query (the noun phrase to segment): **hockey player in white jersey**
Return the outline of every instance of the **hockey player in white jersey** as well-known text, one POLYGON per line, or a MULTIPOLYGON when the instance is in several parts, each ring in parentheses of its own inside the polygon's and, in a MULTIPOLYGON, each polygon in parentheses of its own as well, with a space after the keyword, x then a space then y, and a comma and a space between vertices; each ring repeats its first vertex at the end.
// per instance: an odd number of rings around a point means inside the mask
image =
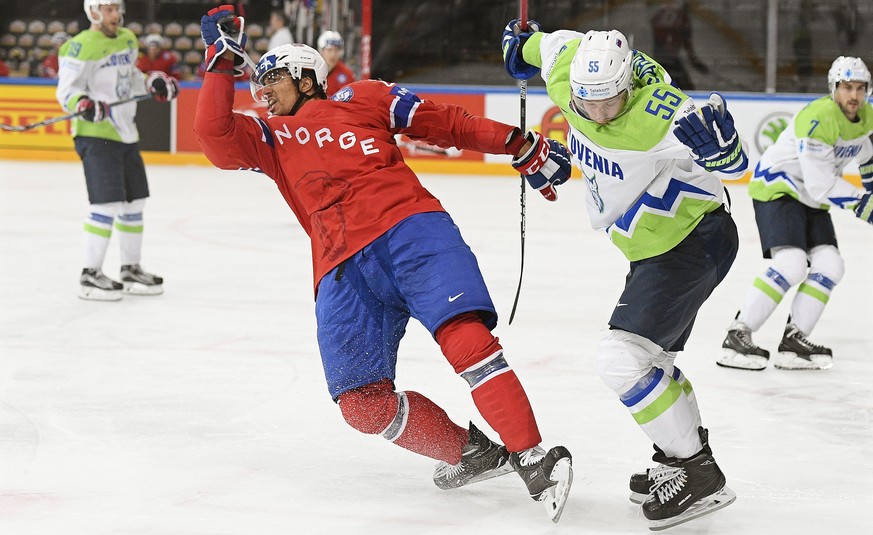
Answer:
POLYGON ((769 352, 755 345, 751 336, 769 318, 790 288, 798 287, 773 366, 782 369, 830 369, 833 364, 832 349, 809 341, 808 337, 820 318, 832 292, 844 275, 844 263, 839 250, 829 208, 835 207, 853 210, 856 216, 873 224, 873 141, 873 107, 866 101, 871 93, 871 73, 860 58, 839 56, 833 63, 828 74, 830 94, 813 101, 796 114, 774 144, 764 151, 748 189, 753 201, 764 257, 772 260, 765 270, 754 282, 723 343, 723 353, 716 362, 721 366, 762 371, 768 364, 769 352), (864 188, 859 188, 843 178, 843 170, 853 160, 859 163, 864 188))
MULTIPOLYGON (((737 230, 727 209, 722 179, 741 178, 749 163, 724 100, 716 93, 699 111, 689 97, 672 85, 661 67, 645 55, 630 48, 625 36, 617 30, 581 33, 564 30, 544 34, 532 20, 528 32, 521 32, 513 20, 503 33, 505 68, 515 78, 529 78, 540 72, 552 101, 561 109, 569 125, 568 145, 575 164, 581 169, 588 188, 587 207, 592 227, 606 232, 631 263, 625 286, 609 321, 610 331, 600 346, 597 360, 601 378, 617 395, 655 446, 658 466, 631 477, 632 500, 643 502, 642 509, 653 530, 663 529, 720 509, 736 500, 712 454, 691 384, 673 362, 690 334, 698 309, 728 272, 738 250, 737 230)), ((554 183, 528 181, 548 198, 555 198, 554 183)))
POLYGON ((154 295, 162 293, 162 278, 144 271, 140 265, 143 230, 143 209, 149 192, 145 171, 138 144, 139 137, 135 123, 136 102, 113 106, 109 105, 139 95, 151 94, 158 101, 172 100, 178 94, 178 83, 160 71, 144 74, 135 67, 139 47, 136 36, 122 25, 124 6, 123 0, 84 0, 84 9, 92 25, 64 44, 59 51, 59 77, 56 97, 65 110, 81 114, 73 120, 72 129, 75 148, 83 162, 90 208, 84 225, 85 245, 79 297, 90 300, 112 301, 121 299, 124 293, 154 295), (117 233, 121 248, 121 282, 108 278, 101 269, 112 231, 117 233))

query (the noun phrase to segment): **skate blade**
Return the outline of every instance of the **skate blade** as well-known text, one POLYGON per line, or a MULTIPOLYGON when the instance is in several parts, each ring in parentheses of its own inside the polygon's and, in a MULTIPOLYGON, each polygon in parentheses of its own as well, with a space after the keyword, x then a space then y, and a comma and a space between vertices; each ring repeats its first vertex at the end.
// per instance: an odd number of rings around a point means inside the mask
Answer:
POLYGON ((736 499, 736 494, 726 486, 719 491, 698 501, 681 514, 671 518, 649 522, 649 529, 652 531, 661 531, 717 511, 733 503, 736 499))
POLYGON ((159 295, 163 293, 162 285, 147 285, 136 282, 123 282, 124 290, 123 288, 124 293, 131 295, 140 295, 144 296, 153 295, 159 295))
POLYGON ((635 504, 642 504, 647 498, 649 494, 642 494, 631 491, 629 498, 630 501, 635 504))
POLYGON ((758 371, 763 370, 767 367, 768 359, 764 357, 756 355, 744 355, 733 350, 725 349, 723 354, 716 360, 716 364, 722 367, 758 371))
POLYGON ((444 490, 450 490, 463 487, 475 483, 483 481, 515 472, 509 462, 506 462, 498 467, 478 475, 464 482, 455 485, 454 482, 447 482, 439 483, 435 480, 434 482, 439 489, 444 490))
POLYGON ((120 290, 105 290, 98 288, 82 286, 79 293, 79 298, 84 300, 101 301, 118 301, 122 299, 123 295, 120 290))
POLYGON ((812 355, 811 360, 807 360, 798 356, 794 353, 788 352, 780 352, 778 357, 774 363, 775 368, 783 370, 829 370, 833 365, 833 358, 825 355, 812 355))
POLYGON ((551 487, 544 492, 540 499, 550 519, 555 523, 559 522, 561 516, 569 494, 573 479, 573 472, 570 458, 563 458, 557 461, 549 477, 550 480, 558 482, 557 484, 551 487))

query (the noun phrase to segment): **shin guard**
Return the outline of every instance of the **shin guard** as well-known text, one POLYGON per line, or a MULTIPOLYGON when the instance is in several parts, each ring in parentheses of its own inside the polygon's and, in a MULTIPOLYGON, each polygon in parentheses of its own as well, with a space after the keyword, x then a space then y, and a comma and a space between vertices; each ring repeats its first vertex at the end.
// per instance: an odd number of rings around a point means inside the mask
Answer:
POLYGON ((499 342, 475 314, 467 313, 452 319, 437 330, 436 338, 444 354, 457 373, 463 377, 470 386, 472 397, 481 415, 498 434, 509 452, 521 451, 539 444, 541 438, 529 400, 519 380, 504 358, 499 342))
POLYGON ((452 464, 460 462, 462 448, 467 442, 467 430, 453 423, 442 409, 426 397, 416 392, 395 392, 392 382, 387 379, 341 394, 337 401, 344 418, 351 427, 365 434, 377 434, 403 448, 425 456, 452 464))

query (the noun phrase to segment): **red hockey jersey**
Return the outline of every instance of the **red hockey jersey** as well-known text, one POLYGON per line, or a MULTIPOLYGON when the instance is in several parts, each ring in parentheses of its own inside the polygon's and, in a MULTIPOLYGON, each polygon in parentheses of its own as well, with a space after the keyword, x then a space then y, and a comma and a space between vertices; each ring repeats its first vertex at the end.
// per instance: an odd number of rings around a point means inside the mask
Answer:
POLYGON ((373 80, 354 82, 329 100, 310 100, 293 116, 269 116, 264 119, 233 113, 234 79, 231 75, 207 72, 198 99, 195 121, 195 133, 208 159, 221 169, 257 169, 271 177, 310 238, 315 287, 325 274, 408 216, 423 212, 444 211, 439 201, 425 188, 404 161, 394 137, 398 132, 436 145, 496 154, 508 154, 507 141, 512 137, 512 151, 518 151, 524 138, 510 135, 518 130, 511 126, 469 114, 461 107, 422 100, 413 93, 397 85, 373 80))
POLYGON ((353 72, 344 62, 339 61, 329 73, 327 79, 327 94, 329 98, 344 86, 355 81, 355 77, 353 72))
POLYGON ((137 68, 144 73, 155 71, 161 71, 170 76, 178 80, 181 76, 180 68, 178 65, 178 58, 173 52, 165 50, 156 58, 152 59, 146 54, 140 55, 136 63, 137 68))

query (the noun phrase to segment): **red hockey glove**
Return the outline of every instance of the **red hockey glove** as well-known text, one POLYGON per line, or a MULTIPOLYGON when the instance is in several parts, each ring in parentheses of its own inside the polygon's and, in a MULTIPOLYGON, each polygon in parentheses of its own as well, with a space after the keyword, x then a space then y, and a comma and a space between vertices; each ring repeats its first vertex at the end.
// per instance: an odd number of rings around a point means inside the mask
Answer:
POLYGON ((543 136, 533 131, 528 131, 525 138, 533 144, 524 154, 513 159, 512 164, 525 178, 532 187, 538 191, 549 201, 554 201, 558 198, 555 187, 565 182, 570 178, 571 170, 570 156, 567 150, 561 143, 543 136))
POLYGON ((152 71, 147 74, 146 85, 148 90, 156 101, 160 102, 164 102, 172 100, 179 94, 179 86, 176 80, 161 71, 152 71))
POLYGON ((99 122, 110 116, 110 108, 107 103, 93 100, 86 96, 84 96, 77 102, 75 110, 83 119, 92 122, 99 122))

